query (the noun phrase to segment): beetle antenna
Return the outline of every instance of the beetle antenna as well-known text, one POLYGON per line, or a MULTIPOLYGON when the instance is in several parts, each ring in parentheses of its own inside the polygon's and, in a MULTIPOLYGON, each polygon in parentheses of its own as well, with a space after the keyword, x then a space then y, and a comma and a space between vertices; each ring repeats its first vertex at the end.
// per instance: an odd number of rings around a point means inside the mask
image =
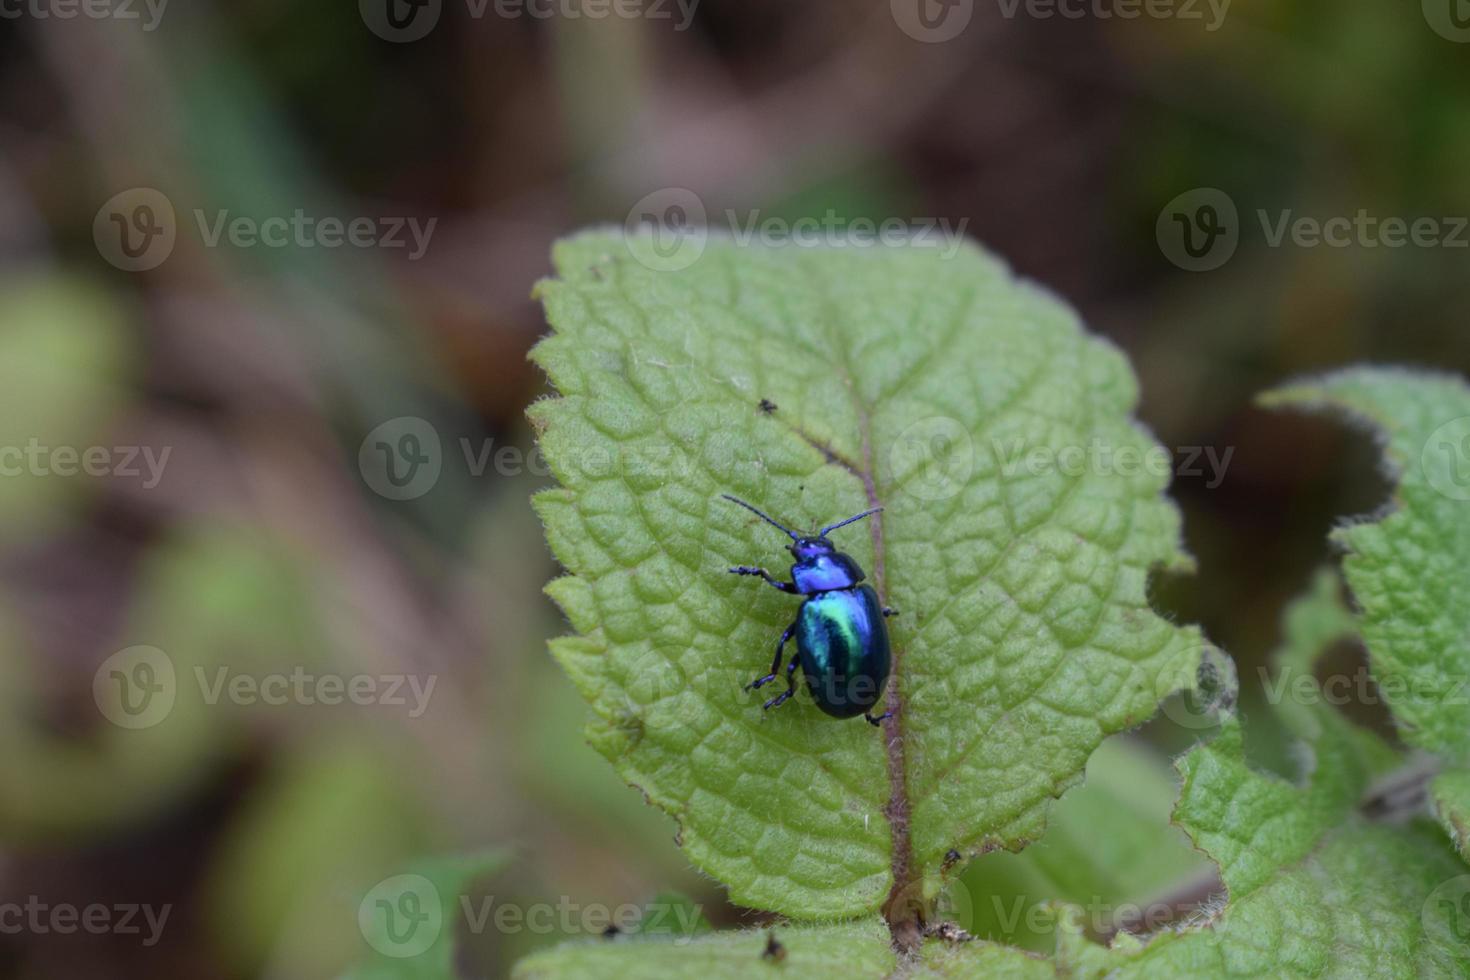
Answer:
POLYGON ((841 521, 825 527, 821 529, 819 536, 824 537, 830 532, 837 529, 882 511, 883 507, 876 507, 841 521))
POLYGON ((770 517, 750 504, 729 494, 722 494, 723 498, 745 508, 790 536, 794 540, 799 540, 799 535, 770 517))

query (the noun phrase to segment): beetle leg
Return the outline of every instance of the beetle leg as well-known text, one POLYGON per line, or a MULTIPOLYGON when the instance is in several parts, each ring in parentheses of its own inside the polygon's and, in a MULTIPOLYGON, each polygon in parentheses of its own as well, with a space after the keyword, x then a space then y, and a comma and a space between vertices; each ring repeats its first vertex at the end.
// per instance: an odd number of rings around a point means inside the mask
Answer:
MULTIPOLYGON (((754 690, 775 679, 780 668, 784 645, 791 637, 794 632, 796 624, 794 622, 786 628, 778 641, 770 673, 746 685, 745 690, 754 690)), ((792 664, 796 663, 794 658, 792 664)))
POLYGON ((882 721, 892 716, 893 712, 890 710, 879 716, 873 716, 865 711, 864 716, 869 723, 876 727, 880 725, 882 721))
POLYGON ((894 617, 900 615, 899 611, 890 607, 884 606, 882 609, 882 613, 885 618, 894 617))
POLYGON ((776 579, 766 570, 762 568, 749 566, 737 566, 729 569, 730 573, 741 575, 759 576, 778 590, 789 593, 796 593, 796 588, 794 584, 776 579))
POLYGON ((796 690, 794 672, 799 665, 799 660, 793 656, 786 669, 786 677, 788 685, 787 690, 766 702, 762 707, 766 710, 777 707, 793 696, 796 690))

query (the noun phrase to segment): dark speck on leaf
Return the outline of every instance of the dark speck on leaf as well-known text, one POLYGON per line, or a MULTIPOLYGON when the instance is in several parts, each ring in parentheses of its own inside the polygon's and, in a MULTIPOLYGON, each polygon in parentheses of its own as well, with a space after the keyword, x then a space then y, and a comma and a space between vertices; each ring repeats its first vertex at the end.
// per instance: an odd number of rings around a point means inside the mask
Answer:
POLYGON ((601 934, 604 939, 613 939, 620 935, 622 931, 616 924, 610 924, 603 930, 601 934))
POLYGON ((763 397, 759 403, 760 410, 767 415, 774 413, 778 408, 777 404, 763 397))
POLYGON ((943 867, 947 870, 962 860, 962 855, 957 849, 950 849, 945 855, 943 861, 943 867))
POLYGON ((773 931, 768 931, 766 944, 762 954, 763 959, 772 963, 779 963, 785 960, 787 953, 786 947, 777 940, 773 931))

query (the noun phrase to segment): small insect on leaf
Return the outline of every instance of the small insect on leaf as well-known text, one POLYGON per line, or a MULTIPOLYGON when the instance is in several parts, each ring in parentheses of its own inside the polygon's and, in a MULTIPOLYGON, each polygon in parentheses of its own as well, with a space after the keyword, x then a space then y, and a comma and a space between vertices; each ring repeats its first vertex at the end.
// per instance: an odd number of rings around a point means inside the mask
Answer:
POLYGON ((781 963, 787 958, 787 949, 776 937, 773 929, 767 932, 767 941, 761 955, 763 960, 772 963, 781 963))

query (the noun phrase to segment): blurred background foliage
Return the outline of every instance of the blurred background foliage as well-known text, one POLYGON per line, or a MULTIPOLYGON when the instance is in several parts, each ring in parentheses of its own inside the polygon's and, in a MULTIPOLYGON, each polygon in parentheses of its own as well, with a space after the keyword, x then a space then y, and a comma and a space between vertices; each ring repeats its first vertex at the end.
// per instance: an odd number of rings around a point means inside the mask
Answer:
MULTIPOLYGON (((416 43, 389 44, 366 29, 355 4, 240 0, 170 5, 155 31, 117 20, 9 18, 0 31, 0 445, 169 447, 163 480, 33 474, 0 477, 0 902, 172 904, 161 943, 120 935, 0 934, 0 972, 17 977, 301 977, 340 974, 365 955, 355 910, 366 889, 425 855, 506 849, 475 887, 500 902, 640 903, 669 888, 689 895, 717 927, 764 921, 687 866, 664 819, 581 741, 584 706, 544 652, 564 624, 539 589, 556 571, 526 500, 546 477, 466 466, 460 445, 532 448, 522 409, 546 387, 523 356, 545 327, 529 295, 555 237, 588 223, 622 221, 635 200, 662 186, 693 188, 712 214, 967 219, 969 233, 1066 297, 1130 355, 1142 379, 1141 417, 1167 446, 1234 449, 1224 483, 1183 475, 1175 482, 1198 575, 1158 583, 1160 605, 1204 628, 1239 664, 1246 716, 1263 716, 1259 667, 1276 640, 1278 612, 1321 558, 1330 523, 1382 501, 1369 447, 1322 421, 1265 415, 1252 396, 1288 376, 1366 360, 1466 368, 1467 252, 1444 248, 1268 248, 1252 217, 1257 209, 1312 215, 1470 215, 1470 49, 1431 32, 1416 7, 1365 0, 1235 0, 1217 32, 1192 21, 1006 18, 984 2, 959 38, 923 45, 897 30, 886 3, 701 0, 689 31, 668 20, 508 19, 448 1, 437 29, 416 43), (137 644, 166 650, 179 671, 405 673, 438 678, 430 709, 179 703, 161 724, 133 732, 108 723, 93 704, 92 676, 110 655, 137 644), (399 215, 438 220, 426 255, 410 262, 403 250, 207 247, 189 226, 194 208, 244 215, 399 215), (1225 189, 1242 211, 1242 247, 1223 269, 1195 275, 1170 266, 1153 238, 1165 202, 1200 185, 1225 189), (380 422, 407 414, 431 420, 445 444, 443 476, 429 494, 401 503, 375 496, 357 472, 357 447, 380 422), (101 203, 135 185, 160 189, 179 211, 180 238, 167 263, 143 274, 102 262, 90 231, 101 203)), ((1044 949, 1046 931, 1006 922, 1012 900, 1141 901, 1199 876, 1199 860, 1165 824, 1172 793, 1166 759, 1199 733, 1164 718, 1098 755, 1088 784, 1065 797, 1052 833, 1022 856, 986 855, 967 870, 946 902, 974 930, 1044 949), (1095 839, 1119 813, 1155 824, 1157 834, 1095 839)), ((561 933, 468 936, 471 968, 489 976, 561 933)), ((1252 747, 1264 764, 1291 771, 1285 736, 1264 716, 1252 747)))

